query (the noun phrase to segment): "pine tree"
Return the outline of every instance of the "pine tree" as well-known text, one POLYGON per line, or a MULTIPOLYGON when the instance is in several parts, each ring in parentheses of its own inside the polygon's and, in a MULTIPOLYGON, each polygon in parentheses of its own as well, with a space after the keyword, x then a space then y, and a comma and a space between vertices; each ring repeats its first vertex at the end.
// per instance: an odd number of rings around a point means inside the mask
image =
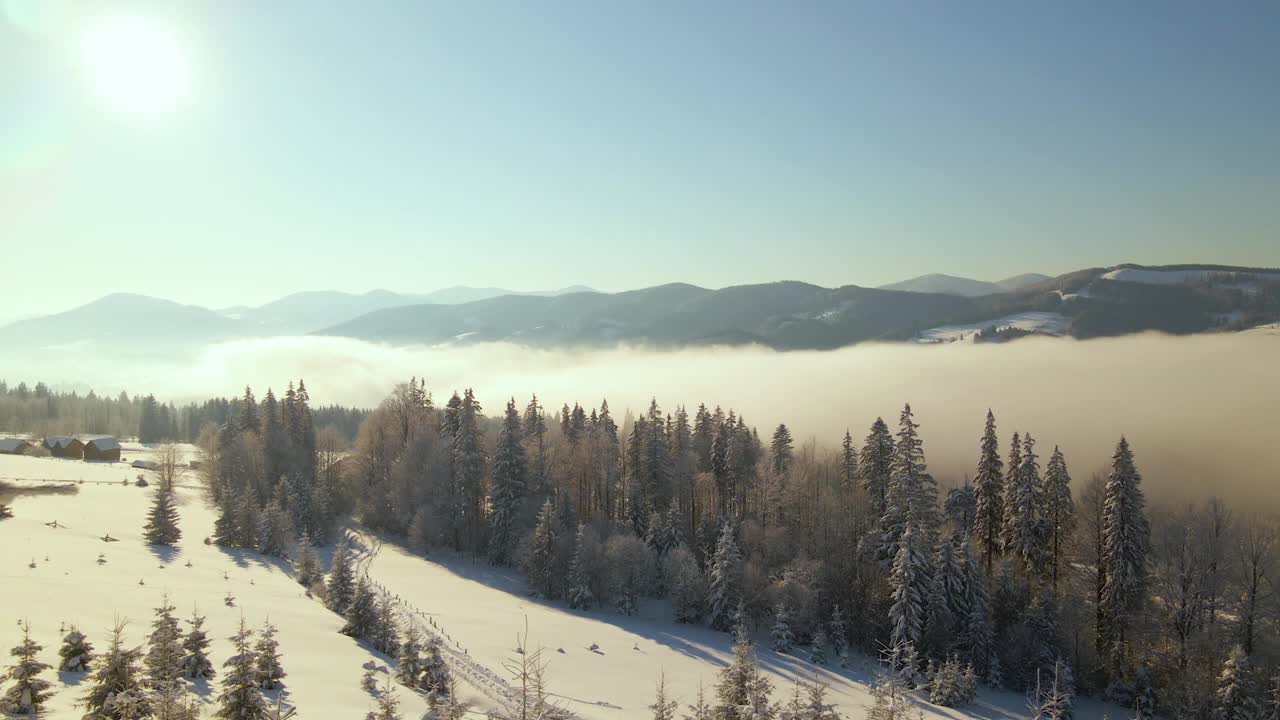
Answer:
POLYGON ((559 526, 556 509, 552 499, 548 498, 543 505, 538 517, 530 543, 525 569, 531 590, 542 597, 552 599, 557 597, 560 580, 555 571, 558 552, 559 526))
POLYGON ((133 717, 144 717, 149 711, 149 704, 141 686, 144 675, 141 666, 143 653, 140 648, 126 649, 123 644, 125 623, 121 621, 114 626, 109 647, 106 654, 97 661, 97 669, 91 676, 91 687, 82 699, 82 705, 92 716, 114 720, 133 717))
POLYGON ((399 709, 399 702, 394 688, 391 684, 389 680, 384 680, 384 684, 379 693, 377 698, 378 706, 378 713, 374 716, 376 720, 400 720, 399 709))
POLYGON ((181 537, 181 531, 178 526, 179 517, 177 511, 175 493, 170 480, 162 478, 153 495, 153 501, 144 530, 144 538, 148 544, 162 546, 173 546, 181 537))
POLYGON ((1056 445, 1046 469, 1043 518, 1045 525, 1046 540, 1048 544, 1049 576, 1053 587, 1057 589, 1066 551, 1066 545, 1074 527, 1074 505, 1070 485, 1071 481, 1063 454, 1056 445))
POLYGON ((760 668, 749 640, 743 631, 738 637, 733 647, 733 658, 729 665, 720 670, 716 689, 717 703, 713 710, 714 720, 740 720, 747 717, 756 720, 775 720, 778 709, 770 703, 769 698, 772 688, 771 684, 760 668))
POLYGON ((290 539, 293 535, 292 519, 289 512, 285 509, 281 497, 281 493, 277 493, 277 497, 271 501, 259 516, 259 523, 257 535, 257 549, 264 554, 276 557, 286 557, 290 539))
POLYGON ((585 524, 581 524, 578 528, 575 540, 575 549, 570 568, 568 596, 569 607, 573 609, 588 610, 595 604, 596 600, 591 588, 590 567, 585 544, 587 528, 585 524))
POLYGON ((931 677, 929 684, 929 698, 932 703, 947 707, 960 707, 973 702, 976 697, 976 680, 970 667, 966 668, 957 658, 951 657, 941 663, 931 677))
POLYGON ((277 629, 268 620, 259 632, 254 648, 254 656, 255 678, 259 687, 266 690, 275 690, 281 686, 279 680, 287 675, 281 664, 281 658, 276 637, 277 629))
POLYGON ((705 691, 702 682, 699 680, 698 690, 693 703, 686 706, 688 711, 682 716, 681 720, 713 720, 714 714, 714 709, 706 702, 705 691))
POLYGON ((850 497, 857 486, 859 479, 858 453, 850 433, 848 428, 842 442, 839 469, 841 491, 845 497, 850 497))
POLYGON ((848 639, 848 627, 844 613, 840 605, 836 604, 833 608, 830 625, 830 635, 832 642, 832 648, 841 667, 845 667, 847 663, 848 639))
POLYGON ((439 699, 454 697, 452 675, 443 657, 440 638, 436 636, 431 636, 427 643, 420 683, 420 687, 429 693, 431 697, 439 699))
POLYGON ((218 697, 219 707, 215 716, 225 720, 266 720, 268 716, 268 709, 259 688, 255 654, 251 646, 252 634, 242 617, 237 633, 229 638, 235 646, 235 652, 223 665, 229 670, 221 684, 222 690, 218 697))
POLYGON ((881 418, 877 418, 873 424, 860 452, 858 468, 863 488, 867 495, 870 507, 869 512, 874 518, 883 518, 887 509, 887 497, 891 471, 895 452, 894 442, 887 425, 881 418))
POLYGON ((1006 488, 1003 544, 1005 552, 1015 559, 1023 573, 1028 576, 1034 575, 1043 562, 1042 528, 1040 514, 1044 504, 1043 490, 1032 436, 1028 433, 1023 437, 1018 466, 1011 465, 1009 481, 1006 488))
POLYGON ((1105 640, 1111 649, 1113 662, 1117 667, 1122 664, 1127 630, 1131 621, 1129 616, 1141 606, 1146 588, 1147 552, 1150 545, 1150 529, 1144 510, 1145 500, 1141 487, 1141 477, 1134 463, 1132 453, 1126 439, 1122 437, 1114 454, 1112 468, 1105 486, 1102 549, 1104 580, 1099 606, 1105 622, 1105 640))
POLYGON ((350 605, 354 594, 354 572, 352 568, 346 543, 340 543, 334 554, 326 588, 326 599, 329 609, 345 616, 347 609, 350 605))
POLYGON ((175 608, 170 604, 166 593, 160 607, 155 610, 155 618, 152 623, 152 631, 148 639, 149 649, 144 661, 148 686, 155 690, 163 691, 177 685, 183 671, 182 664, 183 656, 182 635, 178 620, 174 615, 175 608))
POLYGON ((909 646, 913 648, 919 644, 923 633, 926 607, 926 597, 930 584, 927 572, 927 563, 924 544, 919 540, 914 525, 908 522, 901 537, 898 552, 893 565, 890 580, 892 603, 889 613, 891 627, 890 646, 895 652, 903 651, 909 646))
POLYGON ((789 468, 793 457, 793 440, 789 430, 785 424, 779 424, 773 435, 770 450, 769 466, 772 473, 777 476, 785 475, 789 468))
POLYGON ((74 624, 64 638, 63 644, 59 650, 60 663, 58 668, 59 672, 90 672, 94 658, 93 647, 74 624))
POLYGON ((199 615, 197 611, 193 611, 192 619, 187 621, 191 626, 182 643, 184 653, 181 665, 183 676, 189 679, 212 678, 216 672, 208 656, 208 651, 210 640, 203 628, 204 616, 199 615))
POLYGON ((820 623, 813 633, 810 643, 809 662, 819 665, 825 665, 827 662, 827 638, 826 631, 820 623))
MULTIPOLYGON (((1034 720, 1069 720, 1072 716, 1074 700, 1074 683, 1069 666, 1059 660, 1054 666, 1051 679, 1047 679, 1037 672, 1037 685, 1029 708, 1035 712, 1034 720)), ((1138 718, 1150 717, 1139 712, 1138 718)))
POLYGON ((906 720, 911 717, 913 706, 908 699, 906 690, 899 683, 895 673, 888 673, 879 679, 872 689, 873 705, 866 715, 866 720, 906 720))
POLYGON ((302 587, 310 588, 324 576, 309 534, 304 532, 298 540, 298 558, 295 568, 295 578, 302 587))
POLYGON ((787 607, 780 602, 775 608, 775 621, 770 633, 771 649, 780 653, 791 653, 794 642, 794 636, 790 626, 791 618, 787 607))
POLYGON ((390 656, 396 656, 399 651, 399 623, 398 616, 392 596, 384 590, 377 595, 376 610, 376 620, 374 624, 372 634, 369 638, 376 650, 390 656))
MULTIPOLYGON (((932 546, 937 526, 937 483, 928 472, 923 451, 923 447, 909 403, 901 413, 890 473, 885 512, 881 519, 880 529, 881 533, 879 557, 890 561, 896 558, 901 537, 908 523, 914 524, 917 540, 927 547, 932 546)), ((928 565, 922 565, 926 575, 928 565)))
POLYGON ((415 623, 409 622, 406 627, 403 641, 400 647, 396 674, 398 681, 408 687, 417 688, 422 679, 424 667, 422 655, 421 640, 415 623))
POLYGON ((734 612, 742 600, 742 559, 734 538, 733 529, 731 523, 725 523, 720 535, 711 564, 708 605, 710 613, 710 624, 713 629, 726 631, 733 627, 734 612))
POLYGON ((38 676, 44 671, 50 669, 49 665, 38 660, 38 653, 44 648, 32 639, 30 631, 30 623, 24 621, 21 625, 23 635, 20 643, 11 650, 10 654, 14 659, 14 664, 10 666, 5 678, 13 683, 0 701, 0 710, 18 714, 37 715, 46 701, 53 694, 49 691, 50 683, 38 676))
POLYGON ((500 565, 508 565, 515 542, 517 515, 521 499, 525 492, 527 481, 527 463, 525 449, 522 443, 522 423, 513 398, 507 404, 502 428, 498 436, 493 461, 492 485, 490 492, 490 517, 489 557, 491 562, 500 565))
POLYGON ((1256 720, 1261 715, 1261 708, 1258 701, 1256 688, 1252 675, 1249 659, 1239 645, 1232 649, 1219 676, 1213 711, 1213 720, 1256 720))
POLYGON ((966 476, 965 484, 959 487, 953 488, 948 492, 944 504, 944 514, 951 527, 953 536, 967 538, 973 531, 976 515, 977 503, 975 487, 970 485, 966 476))
POLYGON ((670 551, 663 562, 668 594, 671 599, 676 622, 683 623, 695 623, 701 620, 705 612, 708 584, 693 554, 685 545, 681 544, 670 551))
POLYGON ((999 455, 994 414, 989 410, 987 415, 975 480, 975 498, 976 508, 974 533, 984 557, 987 574, 991 576, 994 559, 1002 550, 1003 521, 1004 517, 1003 500, 1004 490, 1003 465, 999 455))
POLYGON ((676 714, 678 710, 678 702, 668 697, 665 684, 665 673, 661 675, 656 687, 656 695, 654 703, 647 707, 653 712, 652 716, 653 720, 676 720, 676 714))
POLYGON ((366 578, 361 576, 356 583, 351 602, 344 616, 347 622, 340 631, 343 634, 358 639, 363 639, 371 637, 375 630, 378 622, 378 600, 366 578))

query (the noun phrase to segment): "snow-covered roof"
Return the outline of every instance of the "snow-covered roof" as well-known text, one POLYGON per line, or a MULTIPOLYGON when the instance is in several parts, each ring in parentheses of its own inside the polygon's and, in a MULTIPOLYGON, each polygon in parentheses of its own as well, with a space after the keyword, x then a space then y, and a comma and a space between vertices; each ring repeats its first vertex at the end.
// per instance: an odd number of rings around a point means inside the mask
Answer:
POLYGON ((131 464, 132 467, 140 469, 159 469, 159 464, 153 461, 145 460, 134 460, 131 464))
POLYGON ((16 438, 0 438, 0 452, 13 452, 29 442, 25 440, 16 438))
POLYGON ((92 444, 97 450, 103 450, 120 449, 120 444, 114 437, 108 436, 92 436, 84 439, 83 442, 87 445, 92 444))
POLYGON ((77 441, 77 439, 69 436, 50 436, 45 439, 46 445, 52 448, 64 448, 69 446, 72 442, 77 441))

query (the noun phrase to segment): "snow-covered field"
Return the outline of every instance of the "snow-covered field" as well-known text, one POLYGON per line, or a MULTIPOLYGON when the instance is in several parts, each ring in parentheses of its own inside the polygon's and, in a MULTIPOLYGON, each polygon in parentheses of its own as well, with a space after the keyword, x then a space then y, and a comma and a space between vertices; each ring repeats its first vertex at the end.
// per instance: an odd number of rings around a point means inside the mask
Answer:
MULTIPOLYGON (((1100 277, 1109 280, 1136 283, 1170 285, 1204 281, 1219 276, 1236 274, 1213 270, 1157 270, 1126 268, 1122 268, 1107 272, 1100 277)), ((1251 276, 1261 279, 1275 280, 1280 278, 1280 273, 1244 273, 1239 275, 1239 279, 1243 280, 1247 277, 1251 276)))
POLYGON ((960 341, 973 343, 975 334, 982 329, 993 327, 1004 329, 1011 327, 1026 331, 1058 336, 1066 334, 1070 321, 1068 317, 1058 313, 1048 312, 1028 311, 976 323, 942 326, 922 331, 916 338, 917 343, 929 344, 948 343, 960 341))
MULTIPOLYGON (((115 615, 129 618, 128 641, 143 644, 153 611, 166 591, 182 617, 198 606, 215 641, 211 656, 218 665, 230 654, 229 636, 242 616, 254 627, 268 618, 278 626, 289 698, 307 718, 358 718, 371 708, 372 697, 359 688, 360 666, 371 659, 388 666, 387 660, 337 632, 343 621, 305 594, 284 563, 249 552, 227 551, 203 543, 215 520, 197 488, 180 488, 182 541, 172 552, 144 545, 140 535, 151 492, 120 481, 137 473, 123 463, 95 464, 66 460, 0 456, 0 477, 72 480, 76 493, 21 495, 11 502, 16 516, 0 522, 0 649, 8 650, 20 637, 16 621, 29 617, 46 662, 55 664, 63 624, 77 623, 101 651, 115 615), (228 592, 235 597, 234 608, 223 602, 228 592), (107 533, 119 542, 103 542, 107 533)), ((691 701, 700 681, 711 691, 718 670, 731 654, 728 635, 673 623, 666 602, 649 602, 636 617, 624 617, 609 609, 578 612, 527 597, 523 580, 515 573, 449 554, 424 558, 360 533, 351 534, 361 565, 377 583, 399 597, 403 610, 425 630, 440 633, 450 648, 446 658, 465 684, 462 693, 480 711, 494 708, 508 688, 502 662, 513 657, 517 634, 529 623, 529 648, 542 647, 549 663, 549 688, 579 717, 603 720, 648 720, 655 681, 665 672, 670 692, 684 704, 691 701)), ((847 670, 818 666, 759 647, 759 654, 781 700, 795 679, 826 681, 839 711, 848 718, 861 718, 871 702, 868 685, 876 667, 870 659, 855 657, 847 670)), ((1023 718, 1026 704, 1020 694, 982 690, 978 703, 958 711, 918 701, 926 718, 1023 718)), ((85 689, 83 676, 50 674, 56 692, 46 716, 73 719, 83 713, 74 705, 85 689)), ((399 687, 404 718, 417 718, 425 712, 424 698, 399 687)), ((1081 699, 1076 718, 1101 717, 1102 705, 1081 699)), ((196 688, 212 713, 218 680, 196 688)), ((126 457, 141 458, 149 450, 126 446, 126 457)))

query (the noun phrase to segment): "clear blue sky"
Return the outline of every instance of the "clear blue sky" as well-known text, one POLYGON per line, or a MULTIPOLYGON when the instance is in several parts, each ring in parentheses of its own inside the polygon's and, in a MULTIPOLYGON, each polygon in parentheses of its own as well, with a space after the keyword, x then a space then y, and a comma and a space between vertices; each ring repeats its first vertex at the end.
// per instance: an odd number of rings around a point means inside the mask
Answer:
POLYGON ((613 290, 681 280, 712 286, 783 279, 871 286, 933 271, 991 279, 1028 271, 1051 273, 1127 261, 1280 265, 1280 2, 798 2, 693 0, 637 2, 316 2, 98 3, 93 15, 32 9, 53 0, 0 0, 0 206, 5 316, 66 308, 111 291, 128 290, 213 306, 258 302, 301 289, 420 291, 459 283, 534 289, 582 283, 613 290), (90 91, 77 48, 86 29, 115 13, 145 18, 174 30, 192 67, 189 96, 170 110, 139 118, 90 91))

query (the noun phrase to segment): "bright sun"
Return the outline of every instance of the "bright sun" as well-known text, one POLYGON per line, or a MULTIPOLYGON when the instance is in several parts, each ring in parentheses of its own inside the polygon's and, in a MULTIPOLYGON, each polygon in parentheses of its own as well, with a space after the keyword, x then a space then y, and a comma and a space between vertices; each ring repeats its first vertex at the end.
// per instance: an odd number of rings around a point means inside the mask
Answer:
POLYGON ((188 53, 173 28, 162 23, 138 18, 116 18, 102 21, 87 30, 81 39, 81 58, 94 89, 106 100, 122 110, 141 114, 160 113, 174 108, 187 98, 190 92, 191 71, 188 53))

